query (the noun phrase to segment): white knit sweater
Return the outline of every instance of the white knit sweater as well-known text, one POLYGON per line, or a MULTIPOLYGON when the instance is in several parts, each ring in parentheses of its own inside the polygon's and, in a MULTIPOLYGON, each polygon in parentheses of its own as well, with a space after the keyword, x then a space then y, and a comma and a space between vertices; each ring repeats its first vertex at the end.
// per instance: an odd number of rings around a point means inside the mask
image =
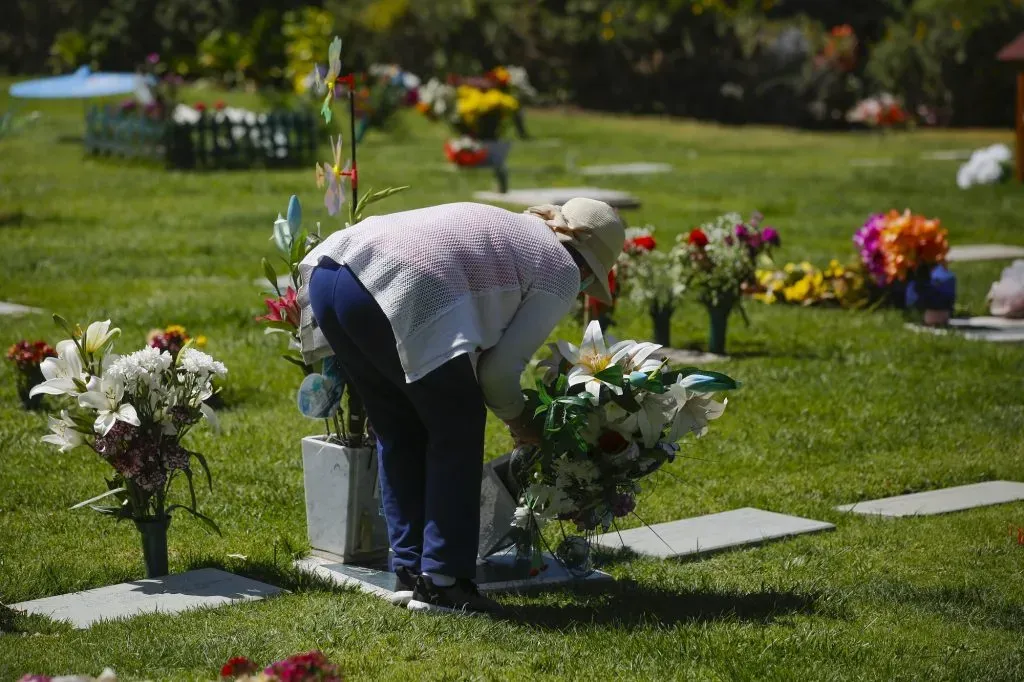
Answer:
MULTIPOLYGON (((501 418, 517 417, 523 407, 519 381, 523 368, 557 323, 570 309, 579 289, 579 271, 572 258, 541 218, 482 204, 457 203, 368 218, 357 225, 330 235, 304 259, 299 268, 302 283, 307 283, 315 266, 324 258, 347 265, 374 298, 391 323, 399 356, 408 382, 415 381, 460 354, 481 352, 476 372, 488 406, 501 418)), ((302 353, 308 363, 331 354, 325 338, 315 326, 305 284, 300 288, 302 353)))

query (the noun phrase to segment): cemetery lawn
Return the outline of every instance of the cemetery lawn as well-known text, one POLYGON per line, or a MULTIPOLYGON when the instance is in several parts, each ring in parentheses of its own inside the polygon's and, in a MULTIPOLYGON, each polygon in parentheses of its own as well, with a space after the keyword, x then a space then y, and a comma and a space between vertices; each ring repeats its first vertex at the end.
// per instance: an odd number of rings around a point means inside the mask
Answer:
MULTIPOLYGON (((80 322, 111 318, 123 331, 120 350, 140 347, 149 329, 177 322, 209 339, 208 350, 230 368, 220 437, 199 429, 192 442, 212 463, 215 491, 201 493, 200 508, 222 526, 220 538, 186 516, 176 517, 170 531, 171 571, 215 566, 284 586, 292 593, 266 601, 175 616, 152 615, 78 631, 35 617, 0 622, 0 679, 116 669, 122 679, 213 679, 227 658, 243 654, 262 664, 303 650, 322 649, 352 679, 855 679, 1008 680, 1024 678, 1024 546, 1017 543, 1017 528, 1024 527, 1024 502, 928 518, 877 519, 839 514, 834 505, 987 480, 1024 480, 1024 345, 993 345, 908 332, 898 311, 848 312, 746 304, 750 325, 733 316, 728 344, 735 357, 720 368, 745 383, 705 439, 686 443, 682 458, 651 480, 637 510, 646 522, 655 523, 748 506, 833 522, 838 530, 684 563, 613 556, 601 566, 619 581, 607 590, 504 598, 511 614, 505 621, 417 616, 353 591, 333 589, 294 574, 289 563, 307 551, 299 439, 319 429, 293 407, 298 371, 279 359, 281 337, 265 335, 253 318, 262 312, 259 258, 272 255, 271 223, 294 191, 302 198, 307 226, 318 220, 332 231, 310 168, 292 171, 185 173, 82 157, 80 103, 43 103, 37 124, 0 143, 0 300, 35 306, 80 322)), ((513 144, 511 186, 594 185, 631 191, 644 202, 628 222, 655 225, 661 243, 722 212, 761 210, 782 233, 781 262, 852 257, 851 236, 871 212, 904 207, 942 219, 954 243, 1023 243, 1024 192, 1016 184, 959 191, 954 182, 958 162, 921 160, 924 152, 1012 142, 1009 131, 924 131, 902 134, 825 134, 559 112, 531 112, 527 120, 536 140, 513 144), (585 178, 565 169, 568 154, 580 165, 646 161, 674 163, 674 173, 643 178, 585 178), (889 167, 851 166, 850 159, 891 158, 889 167)), ((20 410, 9 363, 0 364, 0 601, 7 604, 144 577, 135 529, 69 506, 102 491, 105 466, 85 449, 61 455, 40 442, 46 417, 20 410)), ((490 175, 449 173, 440 150, 445 131, 409 115, 391 136, 372 132, 359 150, 364 186, 411 185, 379 211, 469 199, 473 190, 492 188, 490 175)), ((955 264, 963 310, 983 315, 988 287, 1007 263, 955 264)), ((61 339, 47 314, 0 319, 0 346, 25 338, 61 339)), ((689 303, 676 314, 672 332, 676 347, 701 347, 706 338, 706 314, 689 303)), ((619 338, 645 338, 652 332, 644 312, 624 306, 617 314, 619 338)), ((486 439, 489 458, 507 451, 511 441, 493 420, 486 439)), ((582 329, 570 319, 555 334, 576 340, 582 329)))

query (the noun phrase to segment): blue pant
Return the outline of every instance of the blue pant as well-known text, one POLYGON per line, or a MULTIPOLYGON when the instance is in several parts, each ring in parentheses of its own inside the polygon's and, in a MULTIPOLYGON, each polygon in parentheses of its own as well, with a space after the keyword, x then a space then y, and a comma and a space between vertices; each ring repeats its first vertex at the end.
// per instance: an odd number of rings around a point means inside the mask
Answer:
POLYGON ((392 328, 384 312, 348 268, 327 262, 314 270, 308 287, 313 313, 355 391, 362 398, 377 441, 382 498, 395 567, 404 566, 416 572, 434 572, 458 578, 474 577, 479 530, 479 513, 486 407, 468 355, 458 356, 414 383, 406 383, 392 328))

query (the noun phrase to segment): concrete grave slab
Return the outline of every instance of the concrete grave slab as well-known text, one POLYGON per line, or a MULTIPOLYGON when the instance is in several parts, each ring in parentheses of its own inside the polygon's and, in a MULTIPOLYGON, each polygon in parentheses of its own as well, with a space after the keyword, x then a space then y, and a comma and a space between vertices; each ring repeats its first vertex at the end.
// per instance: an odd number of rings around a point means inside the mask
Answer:
POLYGON ((948 262, 965 262, 995 260, 1008 260, 1024 257, 1024 247, 1020 246, 996 244, 980 244, 976 245, 958 245, 950 247, 947 257, 948 262))
MULTIPOLYGON (((544 554, 548 568, 535 577, 528 576, 529 564, 517 561, 514 551, 478 560, 476 581, 480 591, 486 593, 527 592, 576 584, 610 581, 612 576, 597 570, 585 577, 575 577, 550 555, 544 554)), ((312 556, 296 562, 295 567, 340 585, 352 586, 385 599, 390 599, 396 587, 396 576, 383 565, 365 566, 338 563, 328 559, 312 556)))
POLYGON ((536 188, 511 190, 506 193, 483 191, 474 193, 474 198, 481 201, 526 206, 549 204, 561 205, 573 198, 584 197, 603 201, 614 207, 621 208, 635 208, 640 206, 639 199, 626 192, 590 187, 568 187, 566 188, 536 188))
POLYGON ((627 548, 637 553, 666 559, 698 556, 725 550, 758 545, 773 540, 835 529, 833 524, 751 508, 739 509, 605 534, 597 537, 593 543, 612 550, 627 548))
POLYGON ((667 173, 671 172, 673 168, 671 164, 663 163, 637 162, 631 163, 587 166, 581 168, 581 174, 589 176, 632 175, 647 175, 667 173))
POLYGON ((867 168, 886 167, 890 167, 895 164, 895 160, 890 158, 862 158, 858 159, 849 159, 849 165, 855 167, 867 168))
POLYGON ((935 161, 967 161, 971 156, 974 150, 937 150, 939 151, 923 152, 920 157, 922 160, 935 161))
POLYGON ((955 326, 951 322, 951 326, 942 328, 931 327, 914 323, 906 323, 905 328, 918 333, 927 333, 940 336, 956 334, 968 340, 998 343, 1013 343, 1024 342, 1024 328, 1010 327, 990 328, 955 326))
POLYGON ((39 313, 44 312, 40 309, 13 303, 0 301, 0 315, 5 315, 14 316, 35 313, 39 313))
POLYGON ((838 506, 836 510, 861 514, 895 517, 933 515, 1010 502, 1024 500, 1024 483, 1008 481, 990 481, 981 483, 960 486, 918 493, 902 495, 838 506))
POLYGON ((1024 330, 1024 319, 1014 319, 1002 317, 990 316, 976 316, 978 317, 960 318, 954 318, 950 319, 949 324, 951 327, 968 330, 980 329, 997 330, 1007 329, 1008 330, 1024 330))
POLYGON ((684 366, 708 364, 730 360, 728 356, 692 350, 666 348, 662 348, 654 354, 667 359, 674 365, 679 366, 684 366))
POLYGON ((281 588, 212 568, 205 568, 155 579, 146 579, 13 604, 10 608, 69 622, 76 628, 87 628, 99 621, 130 617, 153 612, 173 614, 192 609, 214 607, 241 601, 257 600, 284 592, 281 588))

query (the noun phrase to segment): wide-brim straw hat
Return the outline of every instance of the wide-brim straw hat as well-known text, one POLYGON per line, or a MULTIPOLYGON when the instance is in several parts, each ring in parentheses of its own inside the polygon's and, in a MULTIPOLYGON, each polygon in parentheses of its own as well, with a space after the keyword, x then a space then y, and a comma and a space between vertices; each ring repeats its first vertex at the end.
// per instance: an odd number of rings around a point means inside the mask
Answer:
POLYGON ((528 212, 542 217, 561 243, 576 249, 588 265, 597 279, 583 292, 605 304, 612 304, 612 295, 609 283, 609 274, 622 251, 625 238, 625 227, 618 213, 605 202, 588 198, 573 198, 560 207, 548 205, 529 208, 528 212))

